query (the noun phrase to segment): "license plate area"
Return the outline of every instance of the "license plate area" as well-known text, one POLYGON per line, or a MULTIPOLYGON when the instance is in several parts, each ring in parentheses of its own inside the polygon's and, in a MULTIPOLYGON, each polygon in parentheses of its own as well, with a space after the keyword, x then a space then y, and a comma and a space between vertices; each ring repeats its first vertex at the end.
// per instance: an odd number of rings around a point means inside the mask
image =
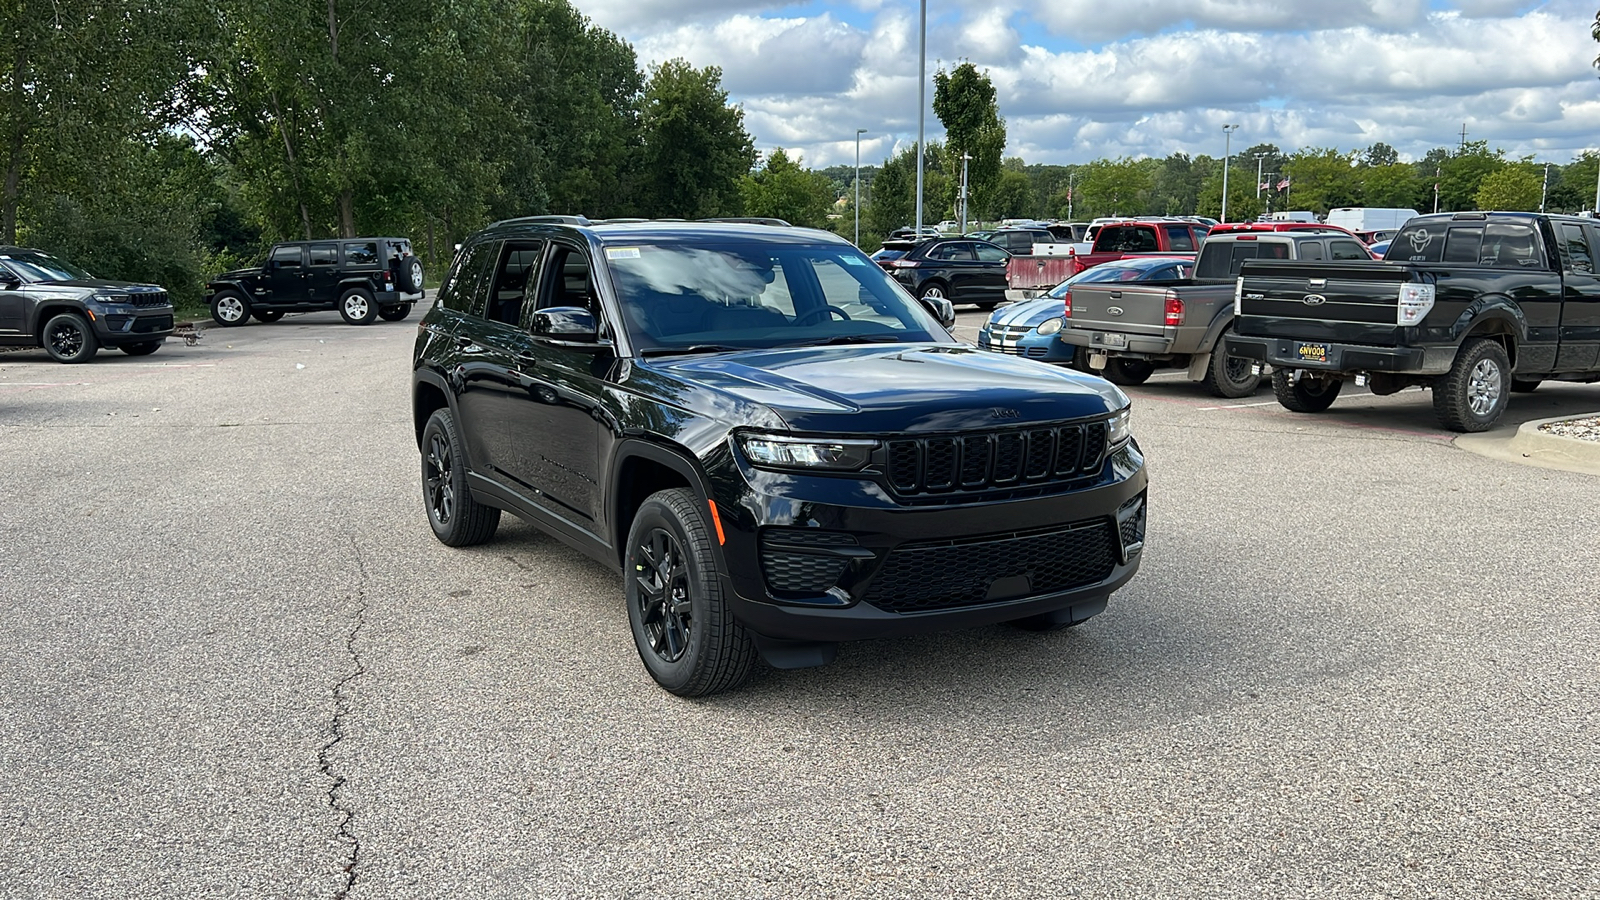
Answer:
POLYGON ((1295 342, 1296 357, 1300 362, 1317 363, 1328 363, 1330 347, 1325 343, 1295 342))
POLYGON ((1098 345, 1113 348, 1125 348, 1127 345, 1127 336, 1119 333, 1094 333, 1094 342, 1098 345))

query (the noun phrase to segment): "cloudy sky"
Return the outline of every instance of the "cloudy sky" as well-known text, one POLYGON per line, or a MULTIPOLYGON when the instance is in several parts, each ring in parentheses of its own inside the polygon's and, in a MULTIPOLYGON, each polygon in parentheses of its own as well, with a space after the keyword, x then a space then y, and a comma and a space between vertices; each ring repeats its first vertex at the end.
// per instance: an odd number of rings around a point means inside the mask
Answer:
MULTIPOLYGON (((1410 159, 1459 141, 1460 128, 1509 152, 1564 164, 1585 148, 1600 147, 1600 79, 1591 64, 1600 49, 1590 36, 1597 0, 930 0, 928 7, 928 138, 943 134, 931 109, 931 72, 969 59, 991 75, 1008 128, 1008 153, 1032 162, 1073 163, 1120 155, 1223 154, 1223 123, 1239 123, 1234 149, 1268 141, 1288 150, 1309 146, 1357 149, 1384 140, 1410 159)), ((720 65, 732 99, 743 104, 758 150, 780 146, 800 151, 812 167, 854 162, 854 130, 863 127, 862 162, 878 161, 916 136, 918 3, 907 0, 574 0, 578 8, 634 45, 643 64, 681 56, 697 66, 720 65)))

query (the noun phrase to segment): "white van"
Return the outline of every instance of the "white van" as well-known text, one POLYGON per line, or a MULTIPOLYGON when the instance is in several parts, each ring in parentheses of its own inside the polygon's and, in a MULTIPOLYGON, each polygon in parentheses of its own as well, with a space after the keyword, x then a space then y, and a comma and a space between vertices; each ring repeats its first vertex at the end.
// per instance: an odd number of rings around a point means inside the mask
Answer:
POLYGON ((1415 209, 1395 208, 1336 208, 1329 211, 1326 224, 1341 227, 1355 233, 1398 230, 1410 219, 1420 214, 1415 209))

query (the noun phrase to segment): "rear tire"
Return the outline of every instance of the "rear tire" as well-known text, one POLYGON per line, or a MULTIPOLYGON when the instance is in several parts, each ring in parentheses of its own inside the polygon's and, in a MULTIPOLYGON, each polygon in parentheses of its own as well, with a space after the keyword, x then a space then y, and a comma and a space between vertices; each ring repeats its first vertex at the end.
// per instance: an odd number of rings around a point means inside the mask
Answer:
POLYGON ((1506 350, 1499 342, 1484 338, 1470 339, 1462 345, 1448 374, 1436 380, 1433 386, 1435 411, 1441 426, 1452 431, 1470 433, 1488 430, 1498 421, 1508 404, 1511 366, 1506 350))
POLYGON ((44 347, 51 358, 61 363, 74 364, 87 362, 95 356, 99 347, 97 338, 86 320, 78 313, 61 313, 48 320, 41 334, 44 347))
POLYGON ((1279 369, 1273 372, 1272 381, 1276 399, 1284 408, 1294 412, 1309 413, 1322 412, 1329 408, 1337 397, 1342 387, 1343 380, 1324 381, 1313 377, 1291 382, 1289 370, 1279 369))
POLYGON ((466 482, 466 456, 449 409, 438 409, 430 416, 423 433, 421 447, 421 467, 423 498, 430 526, 438 539, 447 546, 460 547, 480 544, 492 539, 500 520, 501 510, 475 501, 466 482))
POLYGON ((1115 384, 1126 386, 1134 386, 1142 384, 1150 378, 1154 371, 1154 365, 1148 361, 1125 357, 1110 357, 1107 362, 1103 377, 1115 384))
POLYGON ((645 500, 632 521, 626 547, 625 590, 630 625, 641 660, 652 678, 667 691, 683 697, 705 696, 736 688, 748 678, 757 655, 753 640, 733 615, 723 597, 702 500, 686 487, 657 492, 645 500))
POLYGON ((1251 370, 1255 364, 1251 361, 1226 355, 1223 340, 1219 338, 1211 353, 1210 363, 1203 384, 1212 395, 1221 398, 1235 399, 1249 396, 1258 390, 1263 378, 1251 370))
POLYGON ((354 325, 369 325, 378 317, 379 309, 370 292, 362 288, 350 288, 342 294, 339 301, 339 312, 346 323, 354 325))
POLYGON ((407 318, 411 310, 411 303, 383 307, 379 311, 379 317, 386 321, 400 321, 407 318))
POLYGON ((122 352, 128 355, 137 357, 150 355, 159 350, 163 343, 163 341, 158 340, 125 345, 119 348, 122 352))

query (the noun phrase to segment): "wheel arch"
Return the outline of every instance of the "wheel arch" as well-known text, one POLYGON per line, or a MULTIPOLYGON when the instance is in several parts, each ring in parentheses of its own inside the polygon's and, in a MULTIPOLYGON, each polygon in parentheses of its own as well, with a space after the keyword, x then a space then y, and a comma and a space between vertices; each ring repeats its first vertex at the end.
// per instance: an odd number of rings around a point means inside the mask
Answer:
POLYGON ((439 409, 445 409, 454 412, 451 395, 443 379, 430 372, 422 372, 417 375, 414 383, 412 403, 415 436, 419 450, 422 445, 422 436, 429 418, 439 409))
POLYGON ((87 320, 92 331, 95 327, 92 317, 80 304, 57 300, 38 305, 35 310, 31 331, 35 342, 35 346, 44 347, 44 328, 51 318, 63 313, 74 313, 87 320))
POLYGON ((1517 351, 1527 332, 1526 324, 1519 309, 1509 304, 1509 301, 1503 301, 1476 315, 1462 332, 1457 351, 1468 341, 1478 338, 1488 338, 1502 345, 1514 370, 1517 362, 1517 351))
MULTIPOLYGON (((679 487, 690 488, 704 505, 710 503, 710 492, 704 473, 685 451, 631 439, 619 446, 613 462, 607 506, 610 520, 608 525, 618 566, 624 566, 628 533, 639 508, 649 496, 659 491, 679 487)), ((724 570, 721 544, 713 544, 713 551, 724 570)))

